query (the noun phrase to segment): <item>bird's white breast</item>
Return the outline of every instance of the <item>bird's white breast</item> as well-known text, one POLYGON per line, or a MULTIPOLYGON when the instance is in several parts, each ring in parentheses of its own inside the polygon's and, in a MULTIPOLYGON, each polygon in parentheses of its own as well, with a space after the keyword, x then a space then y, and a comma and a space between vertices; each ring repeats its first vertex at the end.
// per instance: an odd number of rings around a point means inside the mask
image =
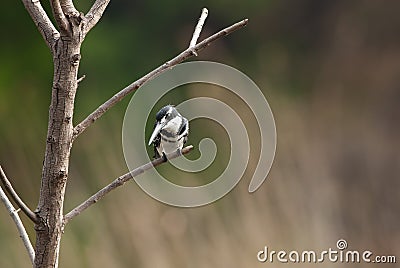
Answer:
POLYGON ((174 142, 167 141, 161 138, 160 146, 157 148, 159 155, 162 155, 163 152, 167 154, 177 151, 178 149, 182 149, 184 144, 184 140, 182 139, 179 140, 174 142))
POLYGON ((177 116, 168 122, 162 129, 172 134, 177 134, 182 123, 182 118, 177 116))

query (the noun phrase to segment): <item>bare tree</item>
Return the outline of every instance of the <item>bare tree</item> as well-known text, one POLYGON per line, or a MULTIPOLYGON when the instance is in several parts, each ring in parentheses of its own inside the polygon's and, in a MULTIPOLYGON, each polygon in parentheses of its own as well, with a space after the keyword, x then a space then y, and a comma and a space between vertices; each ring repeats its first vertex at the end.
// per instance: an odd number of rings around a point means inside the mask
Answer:
MULTIPOLYGON (((52 53, 54 70, 45 155, 42 171, 39 201, 35 211, 31 211, 14 190, 0 165, 0 178, 7 193, 19 208, 16 210, 0 186, 0 197, 16 223, 18 230, 35 268, 58 267, 58 262, 60 242, 64 227, 69 221, 112 190, 136 176, 157 165, 162 164, 163 159, 157 159, 126 174, 121 176, 98 192, 64 216, 63 206, 68 175, 70 153, 74 140, 114 105, 149 80, 190 57, 195 55, 214 41, 246 25, 247 19, 243 20, 224 29, 198 43, 196 43, 208 13, 204 8, 188 48, 172 59, 168 61, 120 91, 100 106, 77 125, 73 126, 74 104, 78 84, 84 77, 78 78, 78 71, 81 58, 80 50, 83 41, 90 30, 95 26, 102 16, 110 0, 96 0, 86 15, 80 12, 74 7, 72 0, 50 0, 51 8, 56 25, 52 23, 39 0, 22 0, 24 5, 52 53), (20 209, 35 223, 36 239, 36 244, 33 248, 18 214, 20 209)), ((191 151, 192 145, 183 149, 182 154, 191 151)), ((180 154, 175 153, 168 156, 170 158, 178 157, 180 154)))

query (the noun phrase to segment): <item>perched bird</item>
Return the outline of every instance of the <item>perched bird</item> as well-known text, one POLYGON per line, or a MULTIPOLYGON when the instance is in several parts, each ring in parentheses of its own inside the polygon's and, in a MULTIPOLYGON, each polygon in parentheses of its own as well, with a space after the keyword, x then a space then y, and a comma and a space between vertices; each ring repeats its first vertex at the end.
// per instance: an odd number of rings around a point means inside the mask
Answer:
POLYGON ((166 159, 166 154, 172 153, 177 150, 181 150, 186 142, 189 131, 189 125, 188 120, 181 115, 172 105, 167 105, 160 110, 156 115, 156 121, 154 127, 153 132, 150 138, 148 145, 154 144, 154 150, 155 154, 154 158, 158 158, 162 156, 166 159))

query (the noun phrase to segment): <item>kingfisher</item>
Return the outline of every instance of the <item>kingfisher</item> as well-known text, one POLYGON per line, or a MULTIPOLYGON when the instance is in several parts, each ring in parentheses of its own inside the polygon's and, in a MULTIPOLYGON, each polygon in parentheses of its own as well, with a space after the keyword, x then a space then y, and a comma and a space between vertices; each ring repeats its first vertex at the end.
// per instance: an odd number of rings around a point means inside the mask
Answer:
POLYGON ((188 120, 181 115, 176 109, 173 105, 168 105, 160 109, 156 115, 156 120, 152 134, 149 141, 148 145, 154 144, 154 158, 158 158, 162 156, 166 161, 166 154, 168 154, 178 150, 180 151, 183 147, 186 142, 189 131, 189 125, 188 120))

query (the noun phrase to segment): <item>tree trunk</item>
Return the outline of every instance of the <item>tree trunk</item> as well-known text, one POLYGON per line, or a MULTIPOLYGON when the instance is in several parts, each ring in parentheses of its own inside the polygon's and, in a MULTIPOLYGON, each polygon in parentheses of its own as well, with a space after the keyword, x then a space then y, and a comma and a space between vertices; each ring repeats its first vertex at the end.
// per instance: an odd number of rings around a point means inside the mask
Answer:
POLYGON ((60 243, 62 232, 64 194, 68 176, 69 160, 72 143, 73 126, 72 122, 74 103, 77 87, 77 76, 80 58, 81 39, 67 36, 61 36, 55 44, 53 56, 54 70, 51 103, 49 110, 49 119, 44 162, 42 173, 40 196, 38 206, 35 212, 40 220, 35 226, 36 234, 36 254, 34 267, 39 268, 58 267, 58 259, 60 243))

